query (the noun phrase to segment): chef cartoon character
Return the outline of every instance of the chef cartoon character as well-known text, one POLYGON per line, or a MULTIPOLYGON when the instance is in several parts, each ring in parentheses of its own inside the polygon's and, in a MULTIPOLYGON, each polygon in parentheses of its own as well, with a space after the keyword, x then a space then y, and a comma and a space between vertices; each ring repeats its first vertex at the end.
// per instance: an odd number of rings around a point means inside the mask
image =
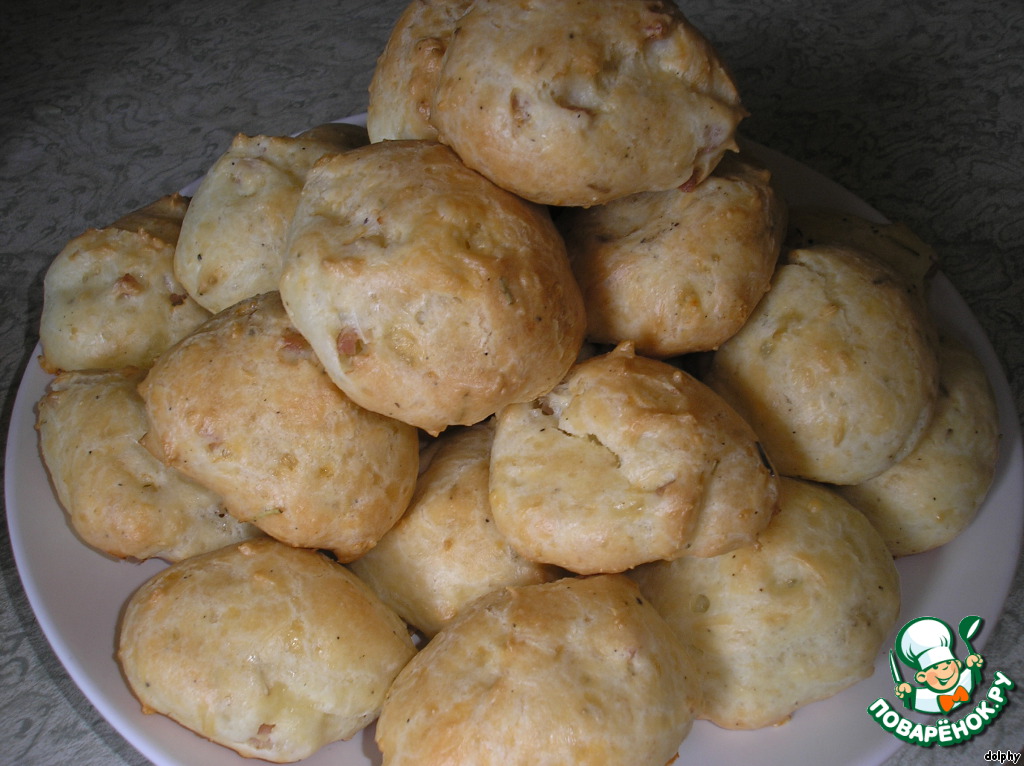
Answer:
POLYGON ((974 653, 969 640, 980 627, 981 619, 976 617, 965 618, 960 625, 960 632, 970 652, 964 661, 957 659, 953 652, 955 641, 953 630, 943 622, 933 617, 921 617, 906 624, 897 635, 895 648, 900 660, 908 666, 917 669, 913 679, 922 686, 916 687, 901 679, 894 657, 890 653, 891 667, 896 685, 895 693, 909 708, 918 712, 944 715, 969 701, 974 690, 980 682, 980 669, 984 661, 981 655, 974 653))

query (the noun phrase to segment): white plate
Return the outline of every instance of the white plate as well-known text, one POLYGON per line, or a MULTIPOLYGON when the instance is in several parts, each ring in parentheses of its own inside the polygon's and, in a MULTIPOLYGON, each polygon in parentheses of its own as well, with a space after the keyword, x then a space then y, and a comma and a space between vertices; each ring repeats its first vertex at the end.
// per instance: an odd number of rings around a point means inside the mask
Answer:
MULTIPOLYGON (((75 537, 54 497, 38 452, 34 408, 50 379, 32 362, 21 383, 11 420, 6 455, 6 499, 12 546, 27 595, 43 630, 71 677, 104 717, 147 758, 162 766, 250 766, 253 762, 195 735, 160 715, 144 715, 127 688, 114 657, 116 631, 122 606, 137 587, 164 566, 158 562, 139 564, 115 561, 88 548, 75 537)), ((986 367, 998 401, 1002 437, 1001 454, 993 488, 974 522, 963 534, 939 550, 899 560, 904 600, 898 626, 917 616, 932 615, 953 624, 968 614, 980 615, 987 623, 975 648, 983 645, 999 616, 1016 567, 1024 518, 1024 461, 1016 409, 999 362, 978 323, 950 283, 940 274, 933 283, 932 307, 941 322, 954 329, 974 348, 986 367)), ((687 763, 757 763, 761 766, 812 764, 879 764, 898 748, 900 741, 880 728, 865 710, 878 697, 892 698, 892 684, 885 656, 881 652, 873 676, 830 699, 803 708, 784 726, 750 732, 727 731, 699 721, 679 751, 687 763)), ((822 204, 881 221, 879 212, 824 177, 774 151, 753 147, 770 166, 790 204, 822 204)), ((331 745, 303 762, 304 766, 358 766, 381 763, 371 727, 350 741, 331 745)))

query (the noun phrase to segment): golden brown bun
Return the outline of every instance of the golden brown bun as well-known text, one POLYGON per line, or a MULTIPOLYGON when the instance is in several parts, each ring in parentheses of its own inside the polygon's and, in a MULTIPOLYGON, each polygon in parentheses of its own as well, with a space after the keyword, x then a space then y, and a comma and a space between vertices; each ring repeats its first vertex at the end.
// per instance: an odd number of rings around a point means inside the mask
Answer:
POLYGON ((384 704, 375 734, 387 766, 462 764, 484 766, 665 766, 688 733, 699 697, 692 660, 660 615, 641 598, 636 586, 622 575, 606 575, 498 590, 476 602, 439 633, 399 674, 384 704))
POLYGON ((44 304, 40 321, 41 365, 48 371, 148 367, 159 354, 208 318, 209 313, 190 298, 173 273, 173 253, 188 200, 174 194, 130 214, 107 227, 88 230, 68 242, 49 267, 44 279, 44 304))
POLYGON ((403 513, 414 489, 418 463, 418 437, 413 427, 358 407, 333 385, 302 336, 291 325, 276 293, 266 293, 216 315, 193 334, 162 355, 139 387, 152 425, 154 448, 173 466, 220 494, 230 512, 238 519, 254 523, 270 535, 292 545, 329 549, 345 562, 369 550, 403 513))
POLYGON ((776 505, 776 478, 763 459, 752 430, 720 397, 693 377, 666 363, 635 355, 627 343, 610 352, 581 362, 553 391, 535 401, 506 407, 499 415, 491 459, 490 496, 492 512, 499 529, 523 556, 581 573, 620 572, 643 562, 683 555, 711 555, 751 542, 768 521, 776 505))
POLYGON ((174 257, 175 274, 195 301, 212 312, 218 312, 246 298, 277 289, 284 255, 284 239, 309 168, 324 154, 342 152, 368 143, 365 129, 354 125, 327 124, 295 137, 239 134, 205 175, 184 218, 174 257))
POLYGON ((131 211, 114 221, 109 227, 131 232, 144 231, 165 242, 175 244, 179 237, 182 222, 191 200, 177 192, 159 198, 141 208, 131 211))
POLYGON ((545 582, 559 577, 557 569, 530 562, 516 553, 493 524, 488 498, 489 459, 494 430, 493 419, 476 425, 442 434, 427 469, 422 473, 413 498, 403 518, 367 554, 350 564, 350 568, 405 620, 428 636, 436 634, 465 604, 500 587, 545 582))
POLYGON ((140 442, 150 428, 144 406, 136 388, 144 373, 134 368, 115 371, 76 371, 58 374, 39 403, 37 423, 41 453, 59 500, 76 532, 88 545, 118 558, 179 560, 261 534, 256 527, 236 521, 226 512, 219 496, 158 461, 140 442))
POLYGON ((729 729, 754 729, 783 723, 796 709, 836 693, 871 674, 877 656, 899 613, 900 595, 898 572, 882 540, 863 515, 830 489, 787 477, 781 481, 781 508, 755 544, 709 559, 686 558, 646 565, 632 572, 643 592, 683 639, 695 646, 706 702, 697 716, 729 729))
POLYGON ((882 224, 851 214, 829 208, 801 207, 790 211, 785 245, 791 248, 813 247, 828 244, 855 247, 866 251, 882 260, 903 277, 913 295, 924 303, 928 286, 938 267, 937 254, 931 246, 924 242, 905 224, 897 223, 882 224))
POLYGON ((584 296, 588 319, 587 338, 595 342, 610 344, 632 340, 638 353, 661 358, 714 349, 739 329, 768 288, 785 232, 785 204, 772 188, 769 171, 746 158, 726 156, 710 176, 692 191, 679 189, 635 194, 595 207, 566 210, 556 220, 566 239, 570 260, 584 296))
POLYGON ((753 427, 780 473, 835 484, 860 483, 893 465, 913 448, 931 417, 938 391, 938 371, 932 326, 895 272, 859 249, 831 246, 818 246, 790 251, 775 272, 771 288, 742 329, 722 345, 714 355, 706 382, 735 407, 753 427))
POLYGON ((316 551, 294 548, 268 538, 229 547, 173 565, 150 579, 128 601, 119 634, 118 659, 130 686, 146 711, 164 714, 206 738, 246 756, 274 762, 292 762, 307 757, 330 742, 349 738, 375 719, 391 681, 416 652, 405 625, 350 572, 316 551))
POLYGON ((508 190, 541 204, 588 206, 634 193, 696 184, 708 175, 724 152, 735 149, 734 132, 744 113, 735 86, 711 45, 683 16, 671 0, 588 0, 582 1, 476 0, 461 18, 443 56, 428 117, 441 142, 451 146, 467 164, 508 190))
POLYGON ((941 337, 939 349, 940 392, 934 416, 914 450, 891 468, 860 484, 838 488, 842 495, 865 514, 878 530, 895 556, 911 555, 938 547, 952 540, 970 524, 984 499, 993 480, 998 456, 999 427, 996 403, 983 366, 973 352, 952 336, 941 337))
POLYGON ((408 5, 395 24, 388 41, 377 62, 369 88, 367 128, 371 142, 400 139, 437 139, 437 131, 429 122, 430 109, 443 57, 459 19, 474 0, 416 0, 408 5))
POLYGON ((572 364, 582 343, 585 319, 581 295, 571 272, 562 239, 544 209, 516 198, 465 167, 447 147, 428 141, 385 141, 326 159, 310 172, 289 236, 288 257, 279 289, 291 319, 311 344, 334 382, 360 405, 437 434, 449 425, 468 425, 483 420, 509 402, 529 400, 552 387, 572 364))

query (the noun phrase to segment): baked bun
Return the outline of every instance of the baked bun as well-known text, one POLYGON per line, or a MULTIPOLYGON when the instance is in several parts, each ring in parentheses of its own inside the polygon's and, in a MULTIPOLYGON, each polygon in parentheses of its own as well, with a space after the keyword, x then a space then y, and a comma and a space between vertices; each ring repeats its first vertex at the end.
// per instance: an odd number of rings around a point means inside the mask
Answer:
POLYGON ((408 5, 395 24, 388 41, 377 61, 370 84, 367 117, 367 128, 370 141, 405 139, 420 139, 437 140, 437 131, 429 122, 431 103, 444 55, 459 19, 472 4, 474 0, 417 0, 408 5))
POLYGON ((645 565, 631 573, 643 592, 679 635, 695 647, 705 700, 699 716, 727 729, 754 729, 783 723, 800 707, 835 694, 871 674, 879 651, 896 622, 900 604, 899 575, 882 539, 861 513, 827 487, 786 477, 781 482, 781 508, 755 544, 710 559, 688 557, 645 565))
POLYGON ((116 220, 108 227, 131 232, 143 230, 152 236, 171 244, 175 244, 179 237, 182 222, 191 199, 177 193, 161 197, 142 207, 129 212, 116 220))
POLYGON ((76 532, 86 544, 117 558, 179 560, 262 534, 252 525, 238 522, 228 514, 217 495, 160 462, 140 442, 149 429, 145 408, 136 388, 144 373, 133 368, 115 371, 72 371, 57 375, 38 404, 37 424, 41 453, 57 496, 76 532))
POLYGON ((790 210, 785 245, 790 248, 814 247, 824 245, 836 245, 854 247, 868 252, 886 263, 902 276, 912 294, 924 304, 928 286, 938 269, 938 257, 933 248, 922 240, 907 226, 901 223, 881 223, 839 210, 816 207, 798 207, 790 210))
POLYGON ((688 374, 664 362, 635 355, 628 343, 580 363, 549 393, 531 402, 509 406, 499 414, 491 458, 490 501, 496 525, 518 552, 533 560, 557 565, 578 573, 620 572, 646 561, 674 558, 684 554, 708 556, 751 542, 768 521, 777 503, 776 477, 764 460, 752 429, 714 392, 688 374))
MULTIPOLYGON (((710 173, 724 152, 735 149, 734 133, 745 114, 734 84, 709 42, 685 19, 672 1, 600 0, 539 2, 496 0, 475 0, 458 22, 440 64, 428 118, 440 141, 452 147, 465 163, 512 192, 541 204, 589 206, 637 192, 696 185, 710 173)), ((396 98, 410 97, 401 90, 396 98)))
POLYGON ((545 209, 522 201, 465 167, 447 147, 428 141, 385 141, 325 159, 310 172, 289 235, 288 255, 279 290, 294 324, 309 341, 335 383, 360 405, 437 434, 449 425, 469 425, 482 420, 510 402, 529 400, 550 388, 564 375, 581 347, 586 317, 562 240, 545 209))
POLYGON ((175 564, 152 577, 128 600, 121 627, 117 655, 127 681, 146 712, 162 713, 197 733, 244 756, 282 763, 301 760, 333 741, 348 739, 375 719, 391 682, 416 651, 405 625, 350 572, 317 551, 294 548, 268 538, 231 546, 175 564))
POLYGON ((46 371, 148 367, 161 352, 209 318, 209 313, 190 298, 173 273, 173 256, 181 221, 189 202, 186 198, 173 194, 106 227, 88 230, 68 242, 48 268, 43 284, 44 302, 40 322, 41 364, 46 371))
POLYGON ((500 587, 545 582, 560 576, 557 569, 528 561, 515 552, 494 525, 488 500, 489 459, 494 430, 493 420, 442 434, 428 466, 421 475, 415 493, 403 518, 385 535, 374 549, 350 564, 350 568, 407 622, 431 637, 466 604, 500 587))
POLYGON ((608 345, 631 339, 638 353, 661 358, 717 348, 743 325, 769 286, 785 232, 785 205, 771 186, 770 172, 750 159, 728 155, 708 178, 692 190, 679 189, 635 194, 599 206, 566 210, 556 219, 583 295, 588 317, 587 338, 608 345))
POLYGON ((860 249, 833 246, 819 246, 790 251, 776 270, 772 285, 743 328, 715 352, 705 381, 733 405, 755 429, 779 473, 835 484, 857 484, 892 466, 914 447, 930 419, 938 392, 938 370, 933 327, 895 272, 860 249))
POLYGON ((211 166, 198 187, 183 222, 174 257, 174 269, 178 278, 195 301, 212 312, 218 312, 246 298, 277 289, 284 255, 284 238, 309 168, 324 154, 342 152, 368 143, 365 128, 338 123, 321 126, 296 137, 237 134, 225 153, 211 166))
POLYGON ((462 764, 481 766, 663 766, 670 761, 689 731, 700 696, 692 660, 677 637, 624 575, 606 575, 589 578, 568 578, 551 583, 502 589, 476 601, 440 632, 397 676, 382 709, 375 734, 387 766, 462 764))
POLYGON ((842 495, 865 514, 882 535, 892 553, 897 556, 914 554, 944 545, 964 530, 973 519, 993 481, 998 454, 999 430, 997 406, 983 366, 973 352, 951 335, 940 337, 939 354, 940 392, 934 416, 914 450, 891 468, 863 483, 839 488, 842 495))
POLYGON ((170 464, 221 495, 229 512, 241 521, 251 521, 273 537, 293 545, 329 549, 346 562, 370 549, 403 513, 413 491, 418 467, 418 438, 415 429, 357 406, 332 384, 307 343, 289 322, 277 293, 267 293, 223 311, 159 358, 139 388, 152 426, 152 448, 170 464))

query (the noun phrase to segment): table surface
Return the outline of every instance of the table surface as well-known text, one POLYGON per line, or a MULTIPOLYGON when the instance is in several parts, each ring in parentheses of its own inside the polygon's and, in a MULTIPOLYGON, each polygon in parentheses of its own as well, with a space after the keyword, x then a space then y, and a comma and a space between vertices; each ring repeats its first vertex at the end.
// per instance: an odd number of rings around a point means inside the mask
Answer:
MULTIPOLYGON (((401 0, 242 0, 168 0, 158 3, 99 0, 89 3, 13 0, 5 12, 0 63, 0 292, 2 428, 6 432, 17 387, 37 339, 43 276, 52 258, 72 236, 124 214, 201 176, 237 133, 286 134, 367 109, 366 92, 376 59, 405 3, 401 0)), ((703 0, 681 4, 686 15, 711 39, 732 69, 750 114, 742 133, 810 166, 845 186, 891 219, 905 222, 937 249, 940 263, 987 333, 1006 372, 1019 416, 1024 409, 1024 6, 1019 0, 861 0, 857 3, 810 0, 703 0)), ((137 765, 146 761, 104 721, 67 676, 36 623, 15 569, 6 524, 0 527, 0 762, 15 764, 137 765)), ((1020 751, 1024 741, 1024 704, 1009 705, 996 725, 967 745, 926 750, 905 744, 888 763, 899 765, 984 763, 987 750, 1020 751)), ((986 661, 1014 678, 1024 680, 1024 583, 1019 565, 1011 595, 985 646, 986 661)))

